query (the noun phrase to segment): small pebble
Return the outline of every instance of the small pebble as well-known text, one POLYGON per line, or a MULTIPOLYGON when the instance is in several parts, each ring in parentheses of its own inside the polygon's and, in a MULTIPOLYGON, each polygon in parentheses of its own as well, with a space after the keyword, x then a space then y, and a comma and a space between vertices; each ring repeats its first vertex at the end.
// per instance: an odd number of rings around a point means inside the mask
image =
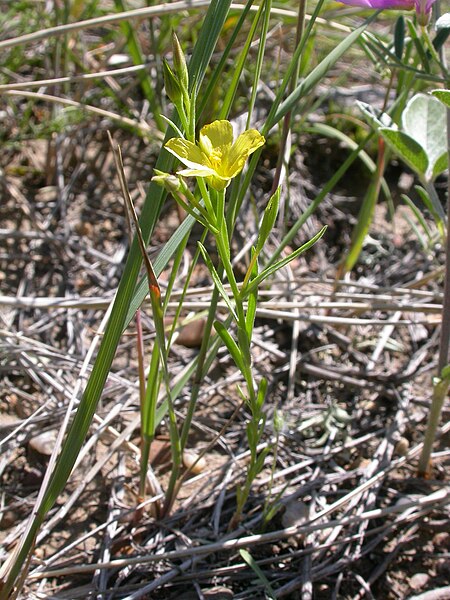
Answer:
POLYGON ((194 452, 189 450, 183 452, 183 463, 186 468, 189 469, 192 474, 196 475, 201 473, 206 470, 207 465, 204 457, 199 457, 199 455, 194 452))
POLYGON ((18 515, 12 510, 6 510, 3 514, 0 521, 0 528, 1 530, 5 530, 10 528, 16 523, 18 519, 18 515))
POLYGON ((34 451, 43 456, 50 456, 54 448, 57 436, 57 431, 51 430, 42 433, 29 440, 29 447, 34 451))
POLYGON ((413 575, 409 581, 409 585, 411 589, 416 590, 421 590, 428 582, 430 578, 428 574, 426 573, 415 573, 417 574, 413 575))
POLYGON ((294 526, 300 526, 306 523, 310 518, 310 514, 309 507, 306 503, 296 500, 292 500, 285 505, 286 507, 285 511, 282 517, 282 524, 284 528, 288 528, 294 526))
POLYGON ((447 532, 440 532, 436 534, 435 534, 433 538, 433 545, 437 547, 449 549, 450 547, 450 534, 447 532))
POLYGON ((195 348, 200 347, 204 336, 206 320, 202 318, 191 321, 181 328, 175 341, 176 344, 184 346, 188 348, 195 348))
POLYGON ((203 595, 205 599, 210 600, 231 600, 234 596, 232 590, 223 586, 216 586, 218 587, 211 588, 207 590, 202 590, 203 595))
POLYGON ((402 437, 401 437, 396 444, 395 449, 395 453, 400 456, 405 456, 407 453, 409 449, 409 442, 406 438, 402 437))

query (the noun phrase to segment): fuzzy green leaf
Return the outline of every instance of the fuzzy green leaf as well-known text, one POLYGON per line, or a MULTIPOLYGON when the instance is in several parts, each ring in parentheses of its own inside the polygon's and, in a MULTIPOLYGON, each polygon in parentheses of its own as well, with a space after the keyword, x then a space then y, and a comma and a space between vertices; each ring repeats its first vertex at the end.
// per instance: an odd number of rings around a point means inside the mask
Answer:
POLYGON ((450 108, 450 90, 444 89, 446 90, 438 89, 437 90, 433 90, 431 93, 433 96, 437 98, 448 107, 450 108))
POLYGON ((437 31, 439 31, 443 29, 448 30, 450 30, 450 13, 446 13, 442 15, 441 15, 437 21, 436 22, 435 27, 437 31))
POLYGON ((433 96, 422 94, 416 94, 408 103, 402 115, 402 131, 398 131, 393 128, 381 128, 380 130, 386 140, 394 150, 422 179, 429 182, 445 170, 447 163, 446 159, 447 149, 447 132, 446 111, 439 100, 433 96))
POLYGON ((410 100, 406 106, 402 116, 403 131, 421 145, 427 156, 429 165, 428 167, 427 178, 431 178, 437 162, 447 151, 447 128, 446 111, 440 102, 434 96, 423 94, 417 94, 410 100))
POLYGON ((380 131, 386 141, 389 145, 402 159, 402 160, 418 174, 423 177, 425 177, 428 169, 428 159, 425 151, 420 144, 404 132, 389 128, 380 128, 380 131))

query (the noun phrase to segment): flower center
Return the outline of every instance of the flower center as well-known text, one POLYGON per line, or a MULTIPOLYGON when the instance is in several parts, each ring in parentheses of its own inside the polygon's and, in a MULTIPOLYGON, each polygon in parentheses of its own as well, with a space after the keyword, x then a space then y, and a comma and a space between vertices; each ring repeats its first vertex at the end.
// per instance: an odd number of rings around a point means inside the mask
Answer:
POLYGON ((221 148, 216 148, 209 154, 208 158, 210 162, 211 166, 215 171, 219 173, 220 172, 223 160, 222 159, 223 152, 221 148))

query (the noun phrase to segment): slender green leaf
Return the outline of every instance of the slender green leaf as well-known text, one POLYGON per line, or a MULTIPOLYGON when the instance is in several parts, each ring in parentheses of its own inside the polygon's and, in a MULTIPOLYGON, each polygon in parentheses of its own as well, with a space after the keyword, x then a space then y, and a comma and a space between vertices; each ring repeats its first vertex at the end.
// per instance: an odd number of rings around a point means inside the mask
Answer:
MULTIPOLYGON (((168 263, 170 259, 179 247, 185 237, 191 230, 196 221, 193 217, 189 215, 184 220, 164 246, 154 263, 154 268, 157 278, 168 263)), ((123 327, 123 331, 127 328, 133 317, 136 311, 142 304, 146 296, 149 293, 147 280, 144 276, 137 285, 129 304, 123 327)))
POLYGON ((395 27, 394 36, 394 45, 396 57, 401 61, 403 57, 404 48, 405 36, 405 20, 403 15, 400 15, 397 19, 395 27))
POLYGON ((281 260, 269 266, 260 273, 255 279, 251 281, 246 289, 247 293, 253 290, 254 287, 257 286, 275 272, 288 264, 314 245, 324 234, 327 228, 325 225, 314 237, 288 256, 281 260))
POLYGON ((233 305, 213 264, 204 246, 198 241, 198 246, 200 250, 206 265, 219 292, 226 304, 236 322, 238 322, 237 316, 233 305))
POLYGON ((243 70, 246 64, 249 51, 254 38, 257 26, 263 10, 263 3, 262 3, 253 19, 251 27, 246 40, 238 58, 234 62, 232 77, 232 79, 230 83, 219 115, 219 119, 224 119, 229 113, 239 85, 239 81, 243 70))
POLYGON ((226 327, 219 321, 215 321, 214 326, 218 334, 227 348, 236 365, 241 372, 245 372, 245 367, 241 352, 238 346, 234 340, 226 327))
POLYGON ((169 118, 164 115, 161 114, 161 118, 168 124, 170 125, 170 126, 179 137, 182 138, 184 137, 183 133, 180 129, 176 123, 169 118))
POLYGON ((358 219, 352 233, 351 244, 345 259, 344 264, 345 272, 351 271, 355 265, 361 252, 364 242, 369 231, 379 194, 379 182, 375 176, 372 180, 368 188, 364 198, 358 215, 358 219))
MULTIPOLYGON (((308 130, 324 135, 331 138, 337 139, 347 146, 351 150, 355 150, 359 145, 351 138, 341 131, 336 128, 323 123, 317 123, 308 128, 308 130)), ((359 157, 362 163, 367 167, 368 171, 373 175, 376 171, 376 164, 368 154, 362 149, 359 154, 359 157)), ((389 186, 383 176, 381 182, 381 186, 386 199, 390 202, 392 202, 392 198, 389 186)), ((381 114, 379 118, 383 118, 381 114)), ((373 123, 377 123, 375 119, 373 123)), ((384 116, 387 113, 383 113, 384 116)))
MULTIPOLYGON (((413 213, 429 241, 430 243, 432 240, 432 234, 430 229, 424 217, 422 212, 406 194, 402 194, 402 198, 407 205, 413 213)), ((422 244, 425 249, 426 245, 422 243, 422 244)))
POLYGON ((270 121, 267 122, 264 127, 264 132, 269 130, 284 117, 285 114, 291 110, 301 98, 311 91, 345 53, 358 39, 371 21, 375 18, 376 14, 375 12, 364 24, 357 28, 333 49, 309 75, 305 77, 292 93, 286 99, 279 107, 270 121))
MULTIPOLYGON (((257 306, 257 301, 258 289, 254 288, 250 293, 248 297, 248 301, 246 317, 246 332, 249 340, 253 339, 252 338, 253 330, 257 306)), ((252 248, 252 261, 253 265, 251 275, 253 278, 257 276, 258 272, 258 263, 255 250, 256 249, 252 248)))
POLYGON ((416 186, 414 188, 419 195, 426 208, 428 209, 434 220, 442 238, 444 239, 446 234, 445 214, 442 209, 442 205, 436 206, 436 202, 431 198, 427 190, 420 186, 416 186))
POLYGON ((260 228, 256 245, 256 256, 260 253, 269 236, 272 231, 278 214, 281 188, 280 186, 271 197, 264 211, 263 217, 260 228))
MULTIPOLYGON (((227 62, 229 55, 233 48, 237 37, 247 19, 250 10, 253 4, 253 0, 247 0, 245 7, 240 13, 239 19, 231 35, 225 48, 221 54, 220 62, 215 66, 204 92, 198 100, 197 105, 197 110, 199 116, 203 113, 214 90, 222 76, 223 70, 227 62)), ((228 114, 224 116, 228 117, 228 114)))
POLYGON ((264 377, 263 377, 260 382, 258 390, 257 399, 257 405, 259 409, 261 409, 264 403, 266 396, 268 383, 266 378, 264 377))

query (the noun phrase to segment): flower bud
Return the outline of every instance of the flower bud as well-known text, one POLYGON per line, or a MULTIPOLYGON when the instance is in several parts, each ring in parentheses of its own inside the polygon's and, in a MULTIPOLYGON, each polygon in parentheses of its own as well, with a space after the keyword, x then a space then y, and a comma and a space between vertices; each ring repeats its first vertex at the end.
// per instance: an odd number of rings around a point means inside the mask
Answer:
POLYGON ((432 5, 434 0, 416 0, 416 16, 418 24, 423 27, 427 26, 430 20, 431 14, 432 5))
POLYGON ((163 63, 163 70, 164 82, 167 95, 171 101, 175 104, 179 102, 182 96, 182 90, 179 81, 164 58, 163 63))
POLYGON ((171 193, 175 193, 179 190, 181 186, 179 178, 177 176, 164 172, 155 169, 156 175, 152 177, 152 181, 165 188, 167 192, 171 193))
POLYGON ((177 77, 181 87, 185 92, 188 92, 188 85, 189 79, 187 66, 185 57, 182 48, 178 39, 175 33, 176 32, 172 32, 172 41, 173 59, 174 71, 177 77))

